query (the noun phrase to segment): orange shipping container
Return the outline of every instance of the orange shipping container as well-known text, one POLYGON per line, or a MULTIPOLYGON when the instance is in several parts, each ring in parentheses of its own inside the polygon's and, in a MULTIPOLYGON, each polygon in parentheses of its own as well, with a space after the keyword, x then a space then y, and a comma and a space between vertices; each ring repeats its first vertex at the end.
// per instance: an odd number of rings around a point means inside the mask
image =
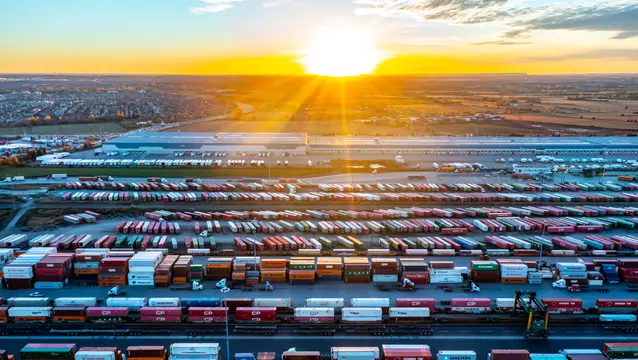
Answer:
POLYGON ((174 277, 173 280, 173 284, 186 284, 188 282, 188 278, 186 277, 174 277))
POLYGON ((293 270, 295 271, 290 271, 289 275, 289 279, 292 280, 315 280, 316 276, 314 271, 312 270, 293 270))
POLYGON ((232 262, 227 262, 229 263, 207 263, 206 266, 208 268, 229 268, 232 266, 232 262))
POLYGON ((95 275, 99 274, 99 270, 97 269, 74 269, 74 274, 79 275, 95 275))
POLYGON ((286 270, 262 270, 261 272, 261 276, 264 277, 286 277, 286 270))
POLYGON ((81 316, 55 316, 53 317, 53 321, 58 322, 85 322, 87 317, 79 315, 81 316))
POLYGON ((268 267, 273 268, 286 268, 287 266, 287 260, 285 259, 263 259, 262 258, 261 263, 262 268, 268 267))
POLYGON ((527 282, 527 279, 525 278, 501 278, 501 283, 508 283, 523 284, 527 282))
POLYGON ((111 275, 99 275, 98 278, 99 281, 126 281, 126 276, 122 275, 117 276, 111 275))
POLYGON ((245 272, 233 272, 232 275, 232 280, 245 280, 246 276, 245 272))
POLYGON ((343 270, 332 270, 329 269, 325 270, 317 270, 316 273, 317 275, 332 276, 341 276, 343 272, 341 271, 343 270))

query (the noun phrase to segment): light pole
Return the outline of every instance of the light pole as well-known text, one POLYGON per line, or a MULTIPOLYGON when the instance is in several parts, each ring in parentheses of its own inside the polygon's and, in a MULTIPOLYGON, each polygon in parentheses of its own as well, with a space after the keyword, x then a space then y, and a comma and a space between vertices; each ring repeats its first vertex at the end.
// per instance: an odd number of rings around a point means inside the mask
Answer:
POLYGON ((226 312, 225 323, 226 343, 226 354, 227 360, 230 360, 230 351, 229 332, 229 321, 228 317, 229 313, 229 309, 227 307, 226 312))

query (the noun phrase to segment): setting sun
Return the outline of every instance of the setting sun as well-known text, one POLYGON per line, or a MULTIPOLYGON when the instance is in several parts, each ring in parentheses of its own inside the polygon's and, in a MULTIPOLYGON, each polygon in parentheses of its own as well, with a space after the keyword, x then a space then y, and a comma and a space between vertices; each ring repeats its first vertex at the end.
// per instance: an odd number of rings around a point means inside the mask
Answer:
POLYGON ((377 49, 368 33, 362 30, 349 27, 330 27, 322 30, 311 40, 300 61, 307 73, 317 75, 338 77, 359 75, 372 73, 385 56, 384 52, 377 49))

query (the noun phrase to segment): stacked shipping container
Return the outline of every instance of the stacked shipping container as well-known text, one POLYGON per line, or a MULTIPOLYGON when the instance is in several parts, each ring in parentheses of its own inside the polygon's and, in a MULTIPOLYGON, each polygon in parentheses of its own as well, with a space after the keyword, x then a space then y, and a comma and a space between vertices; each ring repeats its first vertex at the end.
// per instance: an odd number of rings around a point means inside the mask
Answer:
POLYGON ((295 285, 314 284, 316 276, 317 271, 314 258, 294 258, 289 260, 289 271, 288 275, 290 284, 295 285))
POLYGON ((343 273, 344 282, 349 283, 366 283, 370 282, 370 264, 368 258, 352 257, 348 257, 343 259, 344 268, 343 273))

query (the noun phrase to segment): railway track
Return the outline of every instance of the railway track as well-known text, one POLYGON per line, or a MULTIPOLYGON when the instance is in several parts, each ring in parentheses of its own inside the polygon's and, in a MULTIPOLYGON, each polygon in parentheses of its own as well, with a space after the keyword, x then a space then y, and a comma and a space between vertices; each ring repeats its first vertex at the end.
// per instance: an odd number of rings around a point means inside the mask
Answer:
MULTIPOLYGON (((8 323, 0 324, 0 335, 7 336, 24 334, 37 335, 75 336, 82 335, 116 336, 165 335, 177 334, 192 336, 234 334, 253 334, 271 336, 278 334, 313 335, 329 336, 338 335, 366 336, 417 335, 425 336, 434 335, 437 330, 464 327, 495 329, 516 329, 522 331, 527 321, 526 317, 514 317, 509 314, 493 314, 485 316, 473 316, 454 314, 459 316, 439 316, 424 322, 363 324, 360 323, 310 324, 291 323, 285 321, 273 323, 228 323, 151 323, 130 322, 114 323, 8 323)), ((595 316, 584 315, 562 315, 550 317, 550 328, 577 329, 584 325, 605 332, 638 333, 638 323, 597 324, 595 316)))

